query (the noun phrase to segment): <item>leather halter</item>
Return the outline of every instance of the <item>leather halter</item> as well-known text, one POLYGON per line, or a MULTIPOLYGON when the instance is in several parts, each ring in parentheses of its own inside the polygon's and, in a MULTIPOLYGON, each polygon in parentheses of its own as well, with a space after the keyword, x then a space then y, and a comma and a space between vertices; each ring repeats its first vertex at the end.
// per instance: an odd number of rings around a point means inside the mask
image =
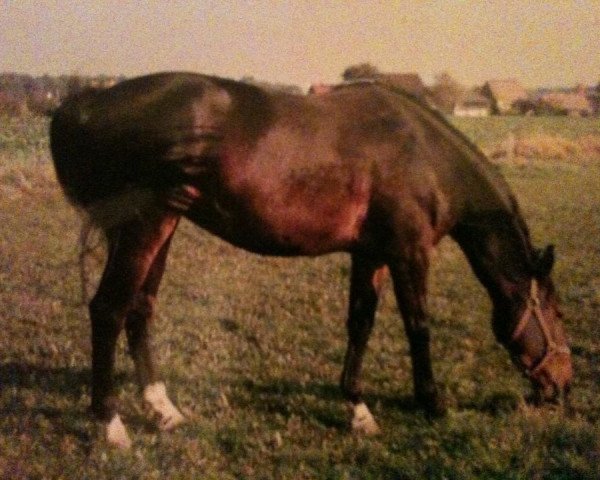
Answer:
POLYGON ((567 346, 560 346, 554 340, 544 317, 539 296, 539 290, 537 281, 533 278, 531 285, 527 306, 516 327, 510 340, 514 343, 519 339, 526 327, 532 319, 536 320, 544 338, 545 344, 545 352, 542 358, 531 368, 525 368, 524 373, 530 377, 536 377, 549 360, 557 355, 562 354, 569 355, 571 352, 567 346))

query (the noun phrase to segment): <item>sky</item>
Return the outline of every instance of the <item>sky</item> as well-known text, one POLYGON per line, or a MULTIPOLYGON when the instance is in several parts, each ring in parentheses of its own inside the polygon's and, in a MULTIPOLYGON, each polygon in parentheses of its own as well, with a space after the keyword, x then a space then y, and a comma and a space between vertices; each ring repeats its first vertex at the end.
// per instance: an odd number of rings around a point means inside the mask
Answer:
POLYGON ((247 76, 270 82, 292 84, 304 87, 317 82, 331 83, 339 81, 345 67, 368 61, 383 72, 418 72, 428 84, 440 73, 447 72, 464 85, 480 85, 491 78, 517 78, 527 87, 573 86, 580 83, 591 85, 600 82, 600 0, 344 0, 75 0, 0 0, 0 72, 15 72, 42 75, 74 74, 87 75, 106 74, 131 76, 166 70, 186 70, 238 79, 247 76))

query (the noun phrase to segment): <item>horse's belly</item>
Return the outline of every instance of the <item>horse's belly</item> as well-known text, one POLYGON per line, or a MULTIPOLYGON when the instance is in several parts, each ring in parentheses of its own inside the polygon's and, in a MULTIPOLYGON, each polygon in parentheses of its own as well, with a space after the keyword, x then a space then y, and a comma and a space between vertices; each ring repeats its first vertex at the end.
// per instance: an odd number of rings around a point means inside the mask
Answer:
POLYGON ((359 238, 367 210, 366 201, 352 201, 337 205, 320 201, 288 204, 274 202, 257 205, 230 203, 213 200, 203 205, 196 205, 186 215, 192 222, 236 246, 257 253, 269 255, 317 255, 337 251, 348 250, 359 238))
POLYGON ((297 205, 270 211, 265 217, 268 232, 279 243, 295 247, 306 254, 317 254, 331 251, 347 249, 359 238, 363 222, 366 215, 366 207, 359 203, 350 203, 336 206, 312 204, 304 205, 297 205))
POLYGON ((263 147, 246 160, 230 153, 220 156, 214 185, 205 184, 202 206, 189 216, 195 222, 233 244, 249 250, 266 254, 315 255, 340 250, 347 250, 360 236, 361 228, 367 213, 371 190, 371 178, 367 165, 342 161, 327 150, 302 153, 297 149, 288 155, 279 157, 263 147))
POLYGON ((368 178, 356 174, 348 173, 340 177, 331 173, 324 178, 318 178, 312 181, 296 182, 284 182, 282 188, 272 188, 268 194, 254 196, 252 203, 253 214, 258 222, 276 243, 292 247, 305 254, 317 254, 340 250, 347 250, 359 239, 362 227, 367 214, 370 188, 368 178))

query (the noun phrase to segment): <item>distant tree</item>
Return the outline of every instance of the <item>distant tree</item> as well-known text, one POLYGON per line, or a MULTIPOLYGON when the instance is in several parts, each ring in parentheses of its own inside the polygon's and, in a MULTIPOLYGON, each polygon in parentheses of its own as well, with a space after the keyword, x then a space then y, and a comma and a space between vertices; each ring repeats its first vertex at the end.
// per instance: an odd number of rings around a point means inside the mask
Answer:
POLYGON ((16 116, 20 116, 28 113, 28 107, 27 103, 28 95, 28 91, 33 80, 31 76, 13 73, 2 73, 0 76, 0 113, 16 116))
POLYGON ((240 78, 240 82, 250 84, 256 84, 259 82, 251 75, 245 75, 240 78))
POLYGON ((12 92, 19 95, 26 95, 32 84, 34 80, 30 75, 19 74, 15 73, 2 73, 0 76, 0 86, 3 90, 12 92))
POLYGON ((458 82, 447 72, 443 72, 435 77, 435 83, 429 88, 431 97, 436 106, 442 111, 446 113, 452 113, 457 102, 459 102, 466 90, 466 88, 458 82))
POLYGON ((347 67, 344 71, 342 75, 343 80, 347 81, 363 79, 370 79, 378 77, 381 73, 375 66, 370 63, 362 63, 347 67))
POLYGON ((48 115, 57 107, 60 101, 58 86, 56 79, 47 75, 46 75, 32 79, 28 87, 27 96, 27 101, 29 112, 39 115, 48 115))
POLYGON ((87 87, 85 79, 81 76, 77 74, 72 74, 67 77, 66 84, 66 97, 76 96, 83 91, 87 87))
POLYGON ((0 115, 18 116, 22 116, 28 113, 27 98, 25 94, 20 92, 12 91, 1 86, 0 87, 0 115))
POLYGON ((7 114, 16 116, 28 114, 47 115, 53 112, 64 99, 72 95, 76 95, 86 89, 108 88, 126 78, 122 76, 99 75, 94 77, 82 76, 76 74, 56 76, 45 75, 37 77, 9 72, 0 74, 0 114, 7 114))

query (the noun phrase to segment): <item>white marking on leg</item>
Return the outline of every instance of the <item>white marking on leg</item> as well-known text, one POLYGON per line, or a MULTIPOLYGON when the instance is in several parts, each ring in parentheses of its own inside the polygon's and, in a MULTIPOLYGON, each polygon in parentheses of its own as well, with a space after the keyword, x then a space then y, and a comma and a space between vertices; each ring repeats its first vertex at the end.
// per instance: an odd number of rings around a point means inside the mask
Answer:
POLYGON ((130 438, 124 425, 119 415, 115 414, 108 424, 106 426, 106 439, 108 443, 119 448, 126 449, 130 448, 132 443, 130 438))
POLYGON ((164 382, 158 382, 153 384, 146 386, 143 393, 143 398, 150 406, 153 412, 159 416, 158 426, 160 430, 168 431, 174 428, 185 420, 185 418, 169 399, 166 393, 166 388, 164 382))
POLYGON ((353 412, 353 417, 351 423, 352 431, 359 434, 372 435, 380 434, 380 430, 374 418, 365 403, 360 403, 352 406, 353 412))

